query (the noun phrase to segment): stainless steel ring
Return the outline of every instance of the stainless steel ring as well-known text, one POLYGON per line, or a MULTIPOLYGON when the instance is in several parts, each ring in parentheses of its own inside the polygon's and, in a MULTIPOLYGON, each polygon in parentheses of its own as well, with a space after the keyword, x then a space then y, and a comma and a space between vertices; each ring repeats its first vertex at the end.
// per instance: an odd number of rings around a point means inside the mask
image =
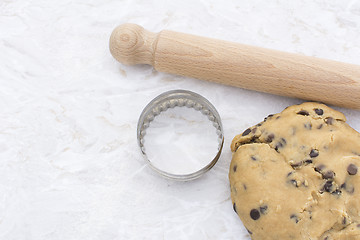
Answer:
POLYGON ((224 141, 223 129, 220 117, 216 109, 207 99, 196 93, 185 90, 173 90, 163 93, 155 98, 145 107, 140 116, 137 127, 137 139, 142 155, 152 168, 161 175, 167 178, 175 180, 184 181, 192 180, 198 178, 208 171, 215 165, 219 158, 221 153, 224 141), (211 121, 216 129, 219 144, 218 147, 218 151, 215 157, 204 167, 198 171, 183 175, 166 172, 154 166, 149 158, 147 157, 144 146, 144 137, 146 134, 146 130, 157 115, 166 110, 175 107, 189 107, 201 112, 204 115, 211 121))

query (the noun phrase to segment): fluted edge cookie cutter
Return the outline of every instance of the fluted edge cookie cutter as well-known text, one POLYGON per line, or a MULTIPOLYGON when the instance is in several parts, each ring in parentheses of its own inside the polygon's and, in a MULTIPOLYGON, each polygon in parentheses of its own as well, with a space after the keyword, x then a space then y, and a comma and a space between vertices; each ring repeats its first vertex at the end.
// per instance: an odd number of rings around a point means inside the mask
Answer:
POLYGON ((139 147, 144 158, 148 163, 151 168, 164 177, 174 180, 183 181, 193 180, 201 176, 208 171, 215 165, 219 158, 223 147, 224 139, 223 129, 220 116, 215 108, 207 99, 196 93, 185 90, 173 90, 161 94, 152 100, 143 110, 139 118, 137 128, 137 138, 139 147), (216 133, 218 137, 218 151, 215 157, 204 167, 194 172, 187 174, 175 174, 161 170, 155 166, 153 164, 146 154, 144 143, 144 138, 146 134, 146 129, 149 128, 150 124, 156 116, 170 108, 174 108, 177 107, 185 107, 192 108, 200 112, 208 118, 216 129, 216 133))

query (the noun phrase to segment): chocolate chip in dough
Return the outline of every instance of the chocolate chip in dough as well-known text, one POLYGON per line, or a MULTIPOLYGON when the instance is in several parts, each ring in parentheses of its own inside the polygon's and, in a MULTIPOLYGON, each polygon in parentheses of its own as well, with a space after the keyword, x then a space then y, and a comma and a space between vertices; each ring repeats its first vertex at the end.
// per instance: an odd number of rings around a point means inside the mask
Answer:
POLYGON ((325 119, 325 121, 328 125, 332 125, 334 121, 334 118, 330 117, 329 117, 325 119))
POLYGON ((321 116, 322 114, 323 116, 323 112, 324 113, 322 109, 317 108, 315 109, 314 110, 316 114, 321 116))
POLYGON ((330 170, 322 174, 322 177, 325 179, 333 179, 335 177, 335 173, 332 171, 330 170))
POLYGON ((237 168, 237 165, 234 165, 233 167, 233 171, 236 172, 237 168))
POLYGON ((254 143, 258 141, 258 137, 254 136, 250 139, 249 143, 254 143))
POLYGON ((308 159, 304 161, 305 163, 306 164, 310 164, 314 162, 310 159, 308 159))
POLYGON ((265 122, 269 119, 273 117, 273 114, 272 114, 268 115, 268 116, 264 118, 264 122, 265 122))
POLYGON ((233 209, 235 212, 236 213, 237 213, 236 204, 234 201, 233 205, 233 209))
POLYGON ((325 170, 325 165, 321 164, 317 166, 314 168, 315 171, 321 173, 324 168, 325 170))
POLYGON ((309 155, 311 158, 314 158, 318 156, 319 154, 318 150, 314 149, 312 149, 309 155))
POLYGON ((291 183, 295 186, 298 187, 298 184, 296 180, 295 179, 291 179, 290 182, 291 183))
POLYGON ((245 130, 242 134, 242 136, 244 136, 248 135, 251 131, 251 129, 249 128, 245 130))
POLYGON ((253 161, 257 161, 257 158, 255 156, 251 156, 251 158, 253 161))
POLYGON ((299 115, 308 116, 309 114, 309 112, 305 110, 300 110, 300 111, 296 113, 299 115))
POLYGON ((299 218, 294 214, 293 213, 290 217, 290 219, 294 220, 296 224, 297 223, 299 222, 299 218))
POLYGON ((338 196, 342 193, 341 190, 337 189, 330 194, 334 195, 338 195, 338 196))
POLYGON ((333 184, 331 180, 330 180, 326 181, 326 182, 323 187, 323 191, 327 192, 331 192, 331 191, 333 184))
POLYGON ((268 143, 272 142, 275 136, 272 132, 271 134, 268 135, 265 141, 268 143))
POLYGON ((320 124, 317 128, 317 129, 321 129, 323 126, 323 124, 320 124))
POLYGON ((250 217, 254 220, 258 220, 260 218, 260 214, 259 210, 255 209, 252 209, 250 212, 250 217))
POLYGON ((354 193, 354 189, 355 190, 353 186, 349 185, 351 186, 347 185, 349 184, 343 183, 340 187, 350 194, 354 193))
POLYGON ((279 151, 278 152, 279 148, 282 148, 284 146, 282 142, 278 142, 275 147, 275 149, 278 153, 279 151))
POLYGON ((298 168, 302 166, 303 164, 303 162, 299 162, 291 164, 291 167, 295 169, 296 168, 298 168))
POLYGON ((348 168, 347 169, 348 174, 351 175, 356 175, 357 174, 357 170, 358 170, 356 165, 353 164, 349 164, 348 168))
POLYGON ((251 236, 252 234, 252 232, 246 228, 246 229, 251 236))
POLYGON ((260 208, 260 213, 264 215, 268 213, 267 212, 268 206, 266 205, 262 206, 260 208))
POLYGON ((286 141, 284 138, 281 138, 279 142, 275 145, 275 149, 278 153, 279 148, 285 147, 283 146, 286 145, 287 142, 286 141))

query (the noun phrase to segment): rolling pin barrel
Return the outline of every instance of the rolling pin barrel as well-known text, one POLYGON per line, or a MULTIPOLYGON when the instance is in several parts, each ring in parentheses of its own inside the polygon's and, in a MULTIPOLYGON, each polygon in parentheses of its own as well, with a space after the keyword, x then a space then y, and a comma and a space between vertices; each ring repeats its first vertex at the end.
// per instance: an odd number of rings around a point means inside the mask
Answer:
POLYGON ((110 38, 110 50, 115 59, 124 64, 149 64, 159 71, 206 80, 243 88, 285 96, 300 98, 312 101, 317 101, 349 108, 360 109, 360 66, 296 54, 267 49, 230 42, 164 30, 159 33, 152 33, 135 24, 124 24, 115 29, 110 38))

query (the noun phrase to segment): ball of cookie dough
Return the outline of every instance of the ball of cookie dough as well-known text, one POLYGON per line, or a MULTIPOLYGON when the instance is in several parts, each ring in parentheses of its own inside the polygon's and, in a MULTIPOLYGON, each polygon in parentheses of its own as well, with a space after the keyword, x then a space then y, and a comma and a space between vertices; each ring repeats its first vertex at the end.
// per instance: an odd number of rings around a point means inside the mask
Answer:
POLYGON ((231 145, 233 155, 229 172, 229 176, 233 208, 242 221, 253 240, 305 239, 310 240, 345 240, 360 239, 360 170, 360 134, 349 126, 344 115, 322 104, 309 102, 289 107, 279 114, 270 115, 262 122, 246 130, 234 138, 231 145))

